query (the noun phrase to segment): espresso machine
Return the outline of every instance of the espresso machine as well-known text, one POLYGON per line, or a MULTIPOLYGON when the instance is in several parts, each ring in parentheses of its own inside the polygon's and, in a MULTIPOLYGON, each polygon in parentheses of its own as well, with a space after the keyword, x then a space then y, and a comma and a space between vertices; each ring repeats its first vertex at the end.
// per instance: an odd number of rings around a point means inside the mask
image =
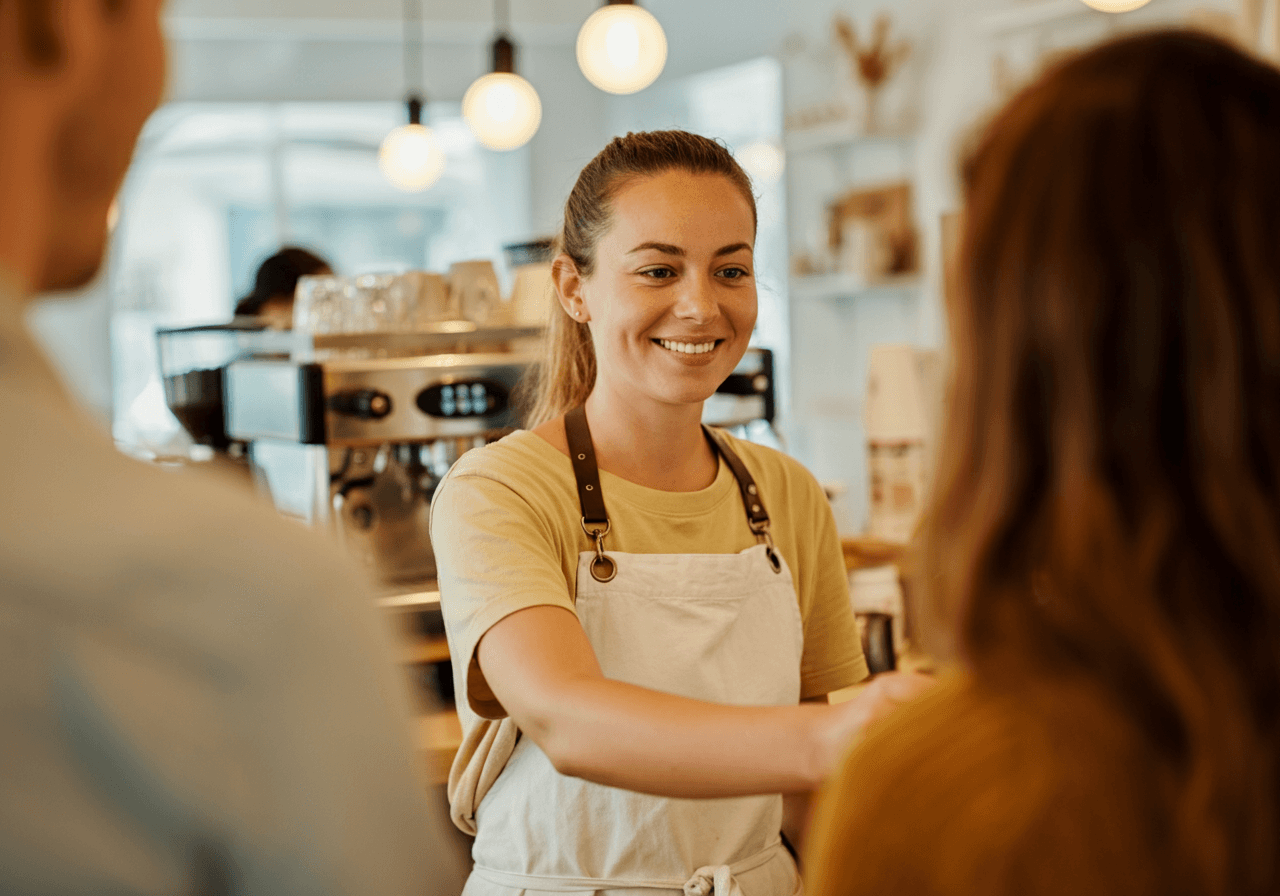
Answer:
MULTIPOLYGON (((522 423, 516 387, 536 360, 537 327, 486 328, 460 319, 402 333, 320 334, 271 330, 237 324, 164 330, 159 336, 167 402, 195 440, 236 457, 248 467, 255 482, 281 512, 310 525, 333 529, 349 552, 369 569, 388 595, 434 591, 435 562, 428 535, 430 504, 436 488, 460 453, 507 434, 522 423)), ((772 425, 775 413, 773 358, 767 349, 752 348, 704 406, 704 422, 744 432, 752 425, 772 425)))
POLYGON ((748 427, 758 423, 773 427, 776 415, 776 395, 773 353, 769 349, 753 347, 748 349, 735 369, 704 404, 703 423, 727 429, 741 429, 746 436, 748 427))
POLYGON ((457 322, 433 332, 311 336, 288 357, 247 357, 228 364, 222 372, 226 437, 244 443, 254 478, 280 511, 311 525, 333 528, 349 553, 365 565, 390 595, 434 589, 435 562, 428 535, 431 496, 460 453, 510 432, 521 423, 515 389, 536 357, 511 348, 538 334, 536 328, 483 329, 457 322))

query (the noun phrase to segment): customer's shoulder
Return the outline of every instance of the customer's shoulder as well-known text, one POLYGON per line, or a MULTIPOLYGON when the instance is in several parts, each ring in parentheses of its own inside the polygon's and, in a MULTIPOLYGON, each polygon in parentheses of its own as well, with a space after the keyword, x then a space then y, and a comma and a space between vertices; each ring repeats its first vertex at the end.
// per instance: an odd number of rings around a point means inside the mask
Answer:
POLYGON ((0 524, 0 563, 7 574, 72 604, 94 603, 104 613, 113 605, 152 600, 219 604, 230 620, 242 610, 269 616, 273 607, 287 613, 324 603, 325 595, 356 590, 361 579, 319 531, 279 516, 266 497, 254 492, 250 485, 200 468, 166 469, 124 456, 91 431, 68 427, 61 443, 40 451, 15 451, 10 441, 0 453, 16 480, 8 495, 11 512, 0 524))
POLYGON ((901 709, 872 731, 846 762, 845 773, 867 783, 873 777, 900 797, 913 792, 940 814, 951 800, 950 811, 960 812, 987 801, 1031 814, 1048 811, 1063 801, 1104 800, 1109 787, 1122 786, 1142 752, 1131 725, 1105 699, 1086 687, 1050 682, 1041 687, 994 688, 982 685, 967 674, 946 675, 937 687, 901 709))

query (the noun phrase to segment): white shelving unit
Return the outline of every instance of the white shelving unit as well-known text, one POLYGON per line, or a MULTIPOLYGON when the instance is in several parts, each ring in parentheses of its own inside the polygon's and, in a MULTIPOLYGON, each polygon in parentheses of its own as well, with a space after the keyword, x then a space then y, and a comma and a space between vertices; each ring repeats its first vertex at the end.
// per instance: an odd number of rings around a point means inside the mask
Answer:
POLYGON ((869 294, 899 293, 904 295, 918 291, 922 284, 922 276, 918 272, 869 281, 854 275, 841 273, 803 276, 793 276, 790 280, 790 295, 794 300, 807 302, 818 301, 850 301, 869 294))
POLYGON ((895 145, 914 141, 916 134, 909 132, 867 132, 860 129, 851 121, 839 121, 788 132, 783 140, 787 153, 804 153, 820 150, 843 149, 856 145, 895 145))
POLYGON ((806 254, 821 273, 789 277, 792 350, 792 413, 787 432, 796 455, 822 481, 840 481, 847 487, 835 506, 838 526, 850 535, 864 525, 868 495, 862 408, 871 346, 877 343, 914 341, 917 301, 923 290, 923 277, 917 272, 870 280, 849 272, 829 270, 836 264, 827 245, 829 206, 848 190, 916 180, 916 134, 908 132, 865 133, 852 121, 841 121, 789 132, 783 141, 787 152, 788 219, 793 257, 806 254))

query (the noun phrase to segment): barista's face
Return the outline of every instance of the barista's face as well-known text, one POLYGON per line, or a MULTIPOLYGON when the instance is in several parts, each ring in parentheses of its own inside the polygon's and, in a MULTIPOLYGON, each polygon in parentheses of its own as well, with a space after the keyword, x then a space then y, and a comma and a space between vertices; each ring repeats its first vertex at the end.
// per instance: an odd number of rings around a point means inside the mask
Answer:
POLYGON ((70 0, 92 5, 91 26, 101 50, 92 61, 93 71, 69 102, 66 115, 55 133, 51 166, 51 219, 44 266, 37 286, 42 290, 74 288, 89 282, 101 265, 106 244, 108 212, 129 165, 141 127, 162 97, 166 56, 160 24, 161 0, 70 0))
POLYGON ((755 232, 751 206, 733 181, 718 174, 695 174, 677 169, 634 181, 616 192, 612 202, 611 226, 596 245, 596 270, 587 278, 561 278, 561 299, 570 315, 589 323, 596 357, 596 387, 630 407, 700 403, 710 396, 738 364, 747 348, 756 319, 757 301, 753 254, 755 232))

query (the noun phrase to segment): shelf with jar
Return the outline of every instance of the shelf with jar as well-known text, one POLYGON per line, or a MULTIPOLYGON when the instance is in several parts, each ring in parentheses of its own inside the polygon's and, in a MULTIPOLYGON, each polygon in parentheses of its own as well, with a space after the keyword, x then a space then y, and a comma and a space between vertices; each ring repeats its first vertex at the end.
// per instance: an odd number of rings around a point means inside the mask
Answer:
POLYGON ((900 180, 875 186, 846 189, 826 201, 820 215, 813 209, 795 210, 812 225, 815 217, 821 222, 818 228, 810 227, 810 240, 792 254, 790 289, 796 300, 853 298, 871 292, 895 291, 899 293, 915 292, 920 285, 919 240, 912 207, 912 189, 910 180, 900 180))

